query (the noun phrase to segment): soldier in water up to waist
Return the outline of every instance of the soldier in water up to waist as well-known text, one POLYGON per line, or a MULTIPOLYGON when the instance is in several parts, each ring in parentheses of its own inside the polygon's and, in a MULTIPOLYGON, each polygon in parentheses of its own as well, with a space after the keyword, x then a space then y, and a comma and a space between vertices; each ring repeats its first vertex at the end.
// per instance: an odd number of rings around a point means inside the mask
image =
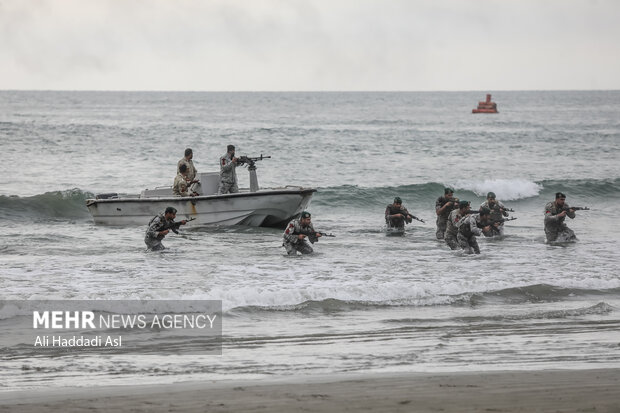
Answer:
POLYGON ((546 204, 545 209, 544 228, 547 242, 553 242, 557 241, 562 242, 573 241, 577 239, 575 234, 564 222, 567 215, 570 219, 574 219, 576 215, 574 209, 571 209, 565 201, 566 197, 563 193, 557 192, 555 195, 555 201, 546 204))

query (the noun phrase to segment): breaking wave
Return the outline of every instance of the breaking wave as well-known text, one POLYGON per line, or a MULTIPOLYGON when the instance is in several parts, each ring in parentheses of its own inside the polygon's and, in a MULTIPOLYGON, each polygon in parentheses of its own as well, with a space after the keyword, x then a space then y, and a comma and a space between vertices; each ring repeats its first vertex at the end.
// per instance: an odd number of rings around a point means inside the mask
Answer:
POLYGON ((405 203, 434 204, 435 200, 443 194, 445 186, 455 188, 455 196, 472 201, 481 201, 488 192, 494 192, 499 200, 506 201, 521 201, 539 198, 543 198, 545 202, 552 197, 554 193, 560 191, 565 193, 571 198, 591 198, 594 204, 598 199, 607 201, 612 197, 620 197, 620 179, 606 180, 547 180, 536 182, 523 179, 466 179, 453 182, 434 182, 396 186, 368 187, 349 185, 321 188, 313 201, 313 205, 327 206, 342 205, 344 200, 349 205, 355 205, 359 207, 382 205, 390 202, 395 195, 400 196, 405 203))
POLYGON ((85 192, 76 188, 62 191, 54 191, 29 197, 7 196, 0 196, 0 219, 30 218, 33 219, 50 218, 55 219, 79 219, 86 218, 90 216, 85 203, 86 199, 94 197, 91 192, 85 192))

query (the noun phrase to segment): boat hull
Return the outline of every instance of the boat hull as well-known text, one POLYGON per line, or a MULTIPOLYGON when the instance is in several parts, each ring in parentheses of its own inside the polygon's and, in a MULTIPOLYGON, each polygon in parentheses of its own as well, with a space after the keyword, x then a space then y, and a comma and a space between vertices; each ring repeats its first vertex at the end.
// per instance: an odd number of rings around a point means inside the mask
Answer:
POLYGON ((154 216, 164 211, 166 207, 173 207, 177 209, 177 221, 192 217, 196 219, 188 223, 188 226, 215 225, 237 225, 262 226, 283 228, 288 222, 308 207, 312 196, 316 189, 308 188, 263 190, 256 192, 244 192, 233 194, 190 197, 126 198, 98 199, 88 199, 86 204, 96 224, 121 226, 128 225, 145 225, 154 216))

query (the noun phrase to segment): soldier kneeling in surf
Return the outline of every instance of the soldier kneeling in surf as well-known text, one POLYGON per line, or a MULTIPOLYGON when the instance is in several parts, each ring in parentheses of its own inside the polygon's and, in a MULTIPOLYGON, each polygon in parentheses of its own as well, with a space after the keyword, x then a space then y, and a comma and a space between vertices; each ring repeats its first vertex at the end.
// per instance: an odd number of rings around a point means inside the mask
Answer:
POLYGON ((303 254, 309 254, 313 252, 313 249, 308 240, 313 242, 323 235, 319 232, 315 231, 311 221, 311 214, 304 210, 301 214, 299 219, 292 220, 287 226, 283 236, 283 243, 288 255, 296 255, 297 251, 303 254))

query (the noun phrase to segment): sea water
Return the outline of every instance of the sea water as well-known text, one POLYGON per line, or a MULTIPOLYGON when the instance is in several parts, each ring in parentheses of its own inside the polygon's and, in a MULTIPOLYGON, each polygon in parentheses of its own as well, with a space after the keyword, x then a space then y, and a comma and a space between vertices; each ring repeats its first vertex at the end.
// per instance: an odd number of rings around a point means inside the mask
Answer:
MULTIPOLYGON (((470 113, 487 92, 393 93, 20 92, 0 91, 0 141, 2 149, 0 200, 0 300, 109 300, 113 299, 222 300, 224 312, 222 356, 159 355, 167 336, 156 337, 137 354, 97 355, 61 352, 38 352, 25 345, 1 349, 0 390, 66 386, 88 386, 204 380, 253 379, 324 374, 620 367, 620 291, 618 213, 620 182, 620 91, 493 92, 500 114, 492 115, 470 113), (146 253, 143 240, 146 225, 122 227, 95 226, 84 202, 96 193, 113 192, 132 194, 160 185, 171 185, 185 148, 192 147, 198 172, 218 171, 218 159, 232 143, 240 155, 271 155, 257 165, 261 187, 300 185, 318 188, 309 208, 316 229, 336 234, 315 244, 312 256, 286 257, 280 229, 227 227, 182 228, 181 234, 166 236, 164 253, 146 253), (482 254, 468 256, 435 240, 435 201, 446 185, 454 188, 456 196, 478 206, 490 190, 515 213, 502 240, 478 238, 482 254), (558 190, 564 192, 570 205, 591 207, 567 222, 579 239, 575 244, 546 245, 543 228, 544 207, 558 190), (399 195, 409 211, 427 223, 413 222, 404 237, 387 237, 383 231, 385 206, 399 195)), ((5 311, 0 319, 3 334, 9 334, 17 316, 5 311)), ((246 169, 237 168, 241 188, 250 186, 246 169)))

